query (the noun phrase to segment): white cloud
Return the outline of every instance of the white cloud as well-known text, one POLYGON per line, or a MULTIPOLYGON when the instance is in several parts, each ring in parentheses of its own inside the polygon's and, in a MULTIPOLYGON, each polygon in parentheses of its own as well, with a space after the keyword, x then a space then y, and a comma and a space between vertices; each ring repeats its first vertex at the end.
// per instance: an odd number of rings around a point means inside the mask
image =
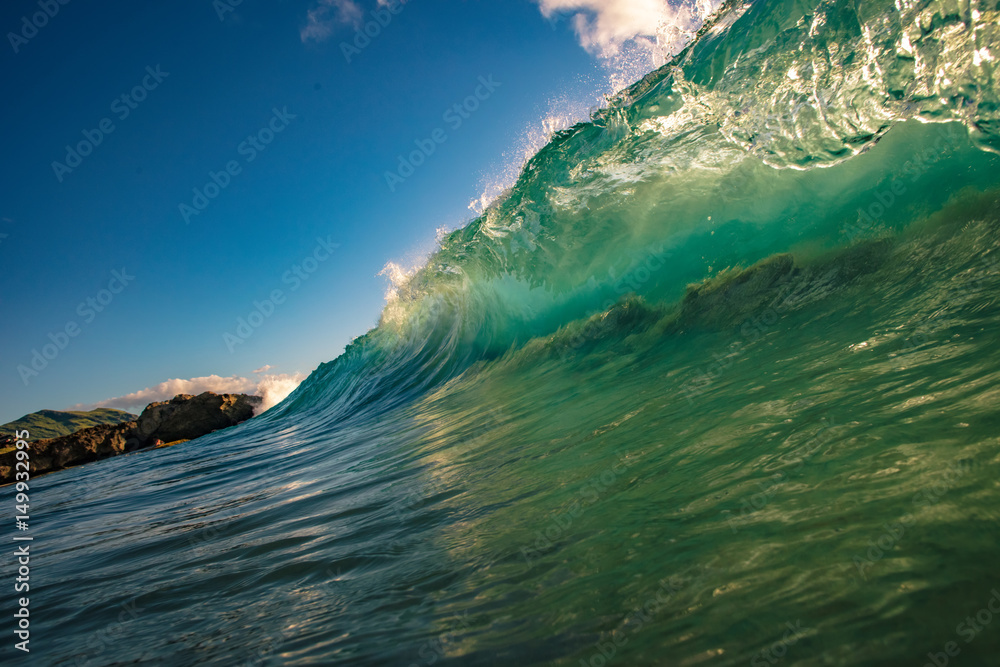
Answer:
POLYGON ((266 364, 260 368, 256 369, 252 371, 254 374, 259 374, 267 371, 271 369, 272 365, 266 364))
POLYGON ((623 42, 639 36, 654 36, 667 6, 662 0, 539 0, 540 9, 547 19, 560 12, 573 13, 572 23, 583 46, 593 53, 610 54, 616 52, 623 42))
POLYGON ((605 66, 621 73, 616 84, 623 85, 640 77, 650 70, 663 64, 687 44, 709 15, 719 6, 721 0, 678 0, 671 2, 664 0, 536 0, 543 15, 550 20, 560 14, 571 14, 570 20, 580 43, 587 51, 600 58, 605 66))
POLYGON ((300 37, 303 42, 310 40, 321 41, 331 35, 335 23, 349 24, 356 27, 360 25, 364 13, 354 0, 320 0, 319 5, 307 11, 307 24, 300 32, 300 37))
MULTIPOLYGON (((251 378, 235 376, 223 377, 216 375, 186 379, 171 379, 136 392, 90 404, 73 406, 73 410, 87 410, 104 407, 123 409, 137 414, 151 402, 168 400, 178 394, 188 394, 197 395, 206 391, 218 393, 242 393, 261 396, 264 401, 257 413, 263 412, 277 404, 291 393, 307 377, 300 372, 290 374, 272 374, 251 378)), ((262 370, 271 367, 266 365, 262 370)))
POLYGON ((623 46, 630 42, 640 42, 669 56, 680 50, 690 37, 719 5, 719 0, 680 0, 672 3, 665 0, 537 0, 543 16, 550 19, 560 13, 572 13, 572 24, 582 46, 593 54, 604 57, 612 57, 619 54, 623 46))

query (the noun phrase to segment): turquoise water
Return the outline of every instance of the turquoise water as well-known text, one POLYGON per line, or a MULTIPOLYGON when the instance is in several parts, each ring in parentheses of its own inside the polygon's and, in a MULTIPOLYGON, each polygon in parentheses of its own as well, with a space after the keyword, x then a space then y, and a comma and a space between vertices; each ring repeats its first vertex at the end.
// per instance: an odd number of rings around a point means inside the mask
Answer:
POLYGON ((676 62, 650 74, 592 119, 558 135, 528 165, 515 186, 480 218, 446 237, 426 267, 398 286, 377 327, 313 373, 285 402, 249 423, 184 444, 46 475, 33 490, 39 505, 32 661, 49 665, 217 664, 922 665, 938 654, 958 665, 997 665, 1000 628, 988 606, 999 585, 1000 487, 1000 159, 996 154, 998 101, 993 72, 1000 8, 986 3, 761 2, 725 8, 676 62))

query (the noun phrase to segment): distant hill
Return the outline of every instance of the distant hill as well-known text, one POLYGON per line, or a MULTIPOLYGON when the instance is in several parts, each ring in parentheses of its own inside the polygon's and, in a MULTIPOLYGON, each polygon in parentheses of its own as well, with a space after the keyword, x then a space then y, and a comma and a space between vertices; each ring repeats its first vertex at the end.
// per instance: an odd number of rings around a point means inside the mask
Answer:
POLYGON ((89 412, 44 410, 29 414, 15 421, 0 426, 0 435, 15 435, 15 430, 28 429, 31 441, 56 437, 70 434, 86 428, 103 424, 117 424, 137 419, 136 415, 124 411, 107 408, 100 408, 89 412))

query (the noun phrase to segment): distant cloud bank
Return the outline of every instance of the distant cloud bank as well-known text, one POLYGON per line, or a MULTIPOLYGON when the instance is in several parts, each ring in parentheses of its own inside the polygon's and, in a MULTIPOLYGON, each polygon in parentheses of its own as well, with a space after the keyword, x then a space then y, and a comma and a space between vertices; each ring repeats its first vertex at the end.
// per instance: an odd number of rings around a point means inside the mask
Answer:
MULTIPOLYGON (((270 374, 249 378, 236 376, 224 377, 213 375, 188 379, 171 379, 136 392, 90 404, 73 405, 73 410, 88 410, 98 408, 116 408, 138 413, 151 402, 168 400, 178 394, 188 394, 197 395, 206 391, 218 393, 242 393, 261 396, 264 400, 259 410, 258 414, 274 406, 290 394, 307 377, 302 372, 291 374, 270 374)), ((268 364, 254 372, 259 374, 271 368, 268 364)))

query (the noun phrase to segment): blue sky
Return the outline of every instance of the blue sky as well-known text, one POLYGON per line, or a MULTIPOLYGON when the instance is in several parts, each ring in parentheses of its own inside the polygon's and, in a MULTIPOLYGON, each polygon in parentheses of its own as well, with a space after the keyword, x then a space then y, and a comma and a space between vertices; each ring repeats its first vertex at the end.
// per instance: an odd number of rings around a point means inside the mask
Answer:
MULTIPOLYGON (((602 3, 548 0, 551 21, 532 0, 506 2, 410 0, 347 62, 343 47, 379 8, 374 0, 244 0, 227 12, 221 0, 163 4, 69 1, 34 32, 23 24, 40 10, 39 0, 15 0, 0 8, 4 93, 0 212, 0 317, 0 423, 42 408, 63 409, 127 395, 172 379, 306 373, 338 355, 349 341, 374 326, 384 303, 385 279, 377 274, 389 260, 406 263, 432 248, 437 227, 457 227, 472 216, 467 204, 512 160, 509 155, 560 99, 591 103, 605 84, 600 60, 573 22, 573 5, 598 6, 602 3), (390 190, 384 174, 440 127, 447 137, 413 174, 390 190), (282 303, 240 344, 223 337, 278 289, 282 303), (481 102, 456 128, 442 114, 479 91, 481 102), (196 199, 214 174, 220 186, 212 199, 196 199), (34 349, 53 357, 32 365, 34 349), (66 155, 83 141, 82 156, 66 155)), ((154 391, 138 394, 136 402, 157 397, 154 391)))

